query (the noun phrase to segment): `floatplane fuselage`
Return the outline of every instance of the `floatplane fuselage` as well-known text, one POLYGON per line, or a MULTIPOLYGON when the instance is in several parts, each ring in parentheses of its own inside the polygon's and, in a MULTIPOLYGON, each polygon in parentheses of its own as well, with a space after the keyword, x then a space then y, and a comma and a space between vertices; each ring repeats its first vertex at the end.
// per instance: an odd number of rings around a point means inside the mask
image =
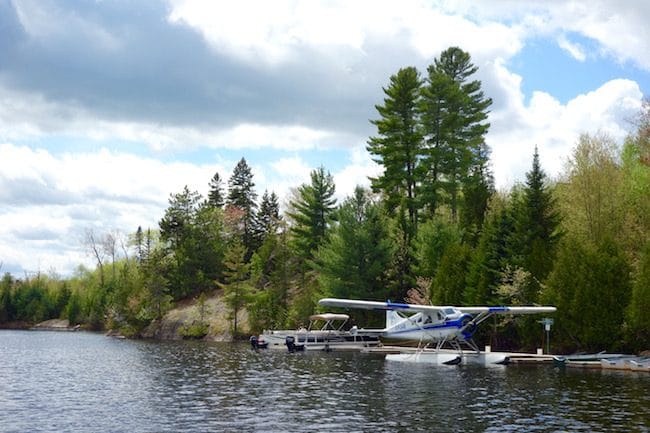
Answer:
POLYGON ((399 303, 330 298, 323 298, 318 303, 322 306, 386 311, 386 326, 382 331, 382 336, 388 339, 418 341, 418 350, 412 353, 387 355, 387 359, 420 362, 431 362, 445 364, 454 364, 459 362, 464 347, 477 354, 480 352, 472 338, 479 324, 496 314, 534 314, 555 312, 557 308, 548 306, 540 307, 462 307, 422 305, 399 303), (444 347, 450 348, 457 353, 443 352, 444 347))

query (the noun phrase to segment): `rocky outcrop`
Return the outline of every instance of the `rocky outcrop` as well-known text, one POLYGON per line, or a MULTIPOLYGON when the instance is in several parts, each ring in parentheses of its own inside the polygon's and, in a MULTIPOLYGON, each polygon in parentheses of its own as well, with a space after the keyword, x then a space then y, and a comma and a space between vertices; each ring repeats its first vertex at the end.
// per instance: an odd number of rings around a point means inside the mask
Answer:
MULTIPOLYGON (((196 299, 181 302, 176 308, 171 310, 159 321, 152 322, 140 335, 144 338, 167 340, 179 340, 185 338, 182 334, 183 328, 201 321, 201 317, 196 299)), ((204 314, 203 321, 207 323, 207 334, 203 339, 211 341, 232 341, 231 322, 228 318, 229 310, 219 293, 205 300, 204 314)), ((240 311, 238 315, 238 333, 243 334, 249 334, 248 319, 247 311, 240 311)))
POLYGON ((70 326, 68 319, 52 319, 37 324, 30 328, 32 330, 60 331, 75 331, 80 329, 80 325, 70 326))

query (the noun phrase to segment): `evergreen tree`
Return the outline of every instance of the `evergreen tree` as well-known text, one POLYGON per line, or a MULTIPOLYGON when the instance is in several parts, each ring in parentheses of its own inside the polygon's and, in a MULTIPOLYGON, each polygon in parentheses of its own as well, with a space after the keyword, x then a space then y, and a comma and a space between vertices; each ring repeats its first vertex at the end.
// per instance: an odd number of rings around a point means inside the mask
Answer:
POLYGON ((264 191, 258 212, 255 219, 255 226, 257 241, 260 246, 265 238, 276 231, 280 223, 281 220, 278 197, 273 191, 270 195, 267 191, 264 191))
MULTIPOLYGON (((515 263, 530 273, 533 280, 540 282, 544 280, 552 268, 555 256, 555 250, 560 234, 559 227, 561 222, 559 213, 556 209, 556 202, 546 181, 546 175, 540 166, 537 148, 534 150, 532 169, 526 175, 526 184, 523 189, 519 203, 516 203, 514 232, 511 238, 513 253, 517 259, 515 263)), ((526 302, 536 302, 538 297, 534 296, 526 302)))
POLYGON ((334 218, 334 212, 336 201, 334 197, 335 187, 331 174, 321 167, 311 172, 311 183, 301 185, 297 191, 297 197, 290 201, 291 210, 288 214, 294 223, 291 227, 291 231, 294 236, 294 241, 300 257, 306 260, 310 260, 317 249, 324 241, 330 225, 334 218))
POLYGON ((288 235, 285 229, 267 235, 263 243, 253 256, 251 263, 251 280, 256 290, 249 308, 249 322, 253 331, 260 331, 264 329, 282 328, 287 325, 289 289, 292 285, 292 277, 295 273, 295 257, 291 254, 288 242, 288 235))
POLYGON ((233 321, 233 336, 237 336, 238 332, 238 313, 245 307, 249 301, 250 291, 247 281, 250 266, 245 260, 246 248, 239 240, 235 239, 226 251, 224 261, 225 271, 224 269, 225 283, 221 285, 224 290, 224 298, 231 311, 230 315, 233 321))
POLYGON ((244 212, 243 223, 243 237, 242 241, 246 250, 246 260, 249 260, 255 248, 255 235, 254 224, 255 214, 257 206, 256 201, 257 195, 254 189, 253 176, 252 171, 243 157, 235 167, 232 175, 228 182, 228 195, 226 200, 226 204, 239 209, 244 212))
POLYGON ((136 249, 136 257, 137 263, 141 263, 143 259, 144 251, 144 234, 141 226, 138 226, 135 234, 133 239, 133 243, 136 249))
POLYGON ((559 313, 556 325, 556 340, 563 350, 582 350, 597 351, 611 348, 615 350, 619 350, 622 339, 622 329, 624 310, 630 299, 630 267, 620 248, 614 242, 606 241, 598 245, 582 242, 575 238, 569 237, 561 243, 556 264, 548 279, 546 287, 542 295, 543 302, 557 306, 559 313))
POLYGON ((223 182, 218 172, 216 171, 209 184, 208 201, 209 204, 214 207, 222 208, 224 204, 223 182))
POLYGON ((467 284, 465 292, 465 302, 472 305, 493 305, 499 303, 497 289, 501 281, 502 273, 511 262, 512 255, 508 241, 508 236, 513 230, 514 222, 510 203, 504 200, 503 203, 499 203, 499 197, 494 197, 492 204, 494 208, 489 212, 484 224, 477 248, 473 252, 467 280, 467 284))
POLYGON ((381 300, 387 298, 386 272, 391 260, 393 249, 389 242, 386 221, 380 210, 379 205, 372 203, 363 189, 357 186, 354 196, 346 200, 338 211, 338 223, 328 240, 319 250, 315 261, 325 296, 348 298, 381 300))
POLYGON ((379 177, 371 179, 373 190, 383 192, 387 211, 392 212, 403 203, 408 212, 409 232, 411 236, 415 233, 417 224, 417 179, 418 175, 417 170, 418 160, 421 152, 422 138, 419 131, 418 105, 421 82, 418 71, 413 67, 401 68, 396 75, 390 76, 390 85, 383 89, 386 96, 383 105, 375 105, 381 119, 372 121, 377 128, 378 136, 370 138, 367 149, 374 157, 374 161, 383 166, 384 170, 379 177))
POLYGON ((457 224, 451 223, 446 221, 441 217, 437 217, 427 221, 420 225, 415 245, 417 263, 416 270, 419 276, 431 279, 435 277, 443 255, 449 245, 460 243, 462 238, 462 231, 457 224))
POLYGON ((488 160, 488 150, 486 145, 480 145, 478 151, 482 155, 470 169, 469 175, 463 187, 463 198, 459 213, 460 218, 459 222, 470 245, 475 245, 478 240, 488 208, 489 199, 495 193, 494 178, 487 164, 488 160))
POLYGON ((432 214, 439 205, 442 192, 450 207, 452 219, 456 220, 463 188, 472 172, 476 175, 487 165, 487 148, 484 141, 489 125, 485 122, 492 100, 484 96, 479 80, 467 81, 479 69, 471 63, 470 55, 456 47, 450 47, 441 54, 428 69, 427 81, 422 90, 422 129, 425 142, 425 147, 422 171, 426 177, 423 189, 425 202, 432 214))
POLYGON ((465 288, 471 257, 471 250, 468 246, 457 241, 447 245, 442 254, 437 271, 431 285, 431 299, 434 304, 441 305, 460 305, 464 302, 465 296, 465 288))
POLYGON ((168 273, 164 276, 169 282, 172 289, 171 294, 176 300, 198 292, 207 290, 213 287, 213 281, 219 278, 221 274, 221 260, 223 256, 223 224, 221 214, 218 210, 206 204, 198 193, 190 191, 186 186, 183 191, 170 197, 170 205, 160 223, 160 234, 166 254, 171 258, 170 266, 165 269, 168 273))

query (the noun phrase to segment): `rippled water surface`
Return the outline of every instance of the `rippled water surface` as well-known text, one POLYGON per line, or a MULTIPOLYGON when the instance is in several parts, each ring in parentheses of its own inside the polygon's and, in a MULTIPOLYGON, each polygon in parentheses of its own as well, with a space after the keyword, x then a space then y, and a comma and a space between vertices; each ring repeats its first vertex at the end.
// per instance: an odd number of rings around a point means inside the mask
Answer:
POLYGON ((91 333, 60 333, 13 331, 0 331, 0 432, 157 432, 161 431, 222 432, 393 432, 511 431, 520 432, 648 432, 650 428, 650 375, 643 373, 559 370, 548 367, 444 367, 387 362, 381 356, 352 353, 314 353, 254 352, 244 344, 193 342, 157 342, 118 340, 91 333))

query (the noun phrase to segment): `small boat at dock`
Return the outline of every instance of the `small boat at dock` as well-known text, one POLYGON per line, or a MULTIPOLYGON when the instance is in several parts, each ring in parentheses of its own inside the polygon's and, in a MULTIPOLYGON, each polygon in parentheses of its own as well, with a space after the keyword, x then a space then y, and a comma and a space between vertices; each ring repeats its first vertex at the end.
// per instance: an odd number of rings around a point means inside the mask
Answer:
POLYGON ((650 358, 646 357, 635 359, 629 360, 628 366, 631 371, 638 372, 646 372, 650 373, 650 358))
POLYGON ((382 330, 374 329, 365 329, 355 326, 345 329, 350 317, 346 314, 323 313, 310 316, 310 322, 307 328, 302 328, 295 330, 265 330, 257 339, 266 342, 268 349, 287 349, 291 352, 305 350, 342 351, 357 351, 366 348, 379 346, 382 330))

